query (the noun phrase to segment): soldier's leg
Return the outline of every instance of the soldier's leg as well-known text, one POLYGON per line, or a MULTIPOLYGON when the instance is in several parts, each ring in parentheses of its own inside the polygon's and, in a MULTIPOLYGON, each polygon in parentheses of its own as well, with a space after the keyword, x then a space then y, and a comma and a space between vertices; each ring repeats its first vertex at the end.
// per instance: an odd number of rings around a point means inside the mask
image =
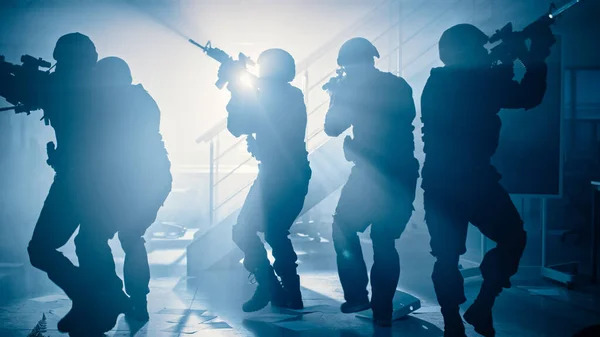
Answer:
POLYGON ((144 235, 146 231, 155 221, 159 211, 171 191, 172 179, 167 167, 159 167, 153 172, 155 180, 142 184, 130 186, 128 201, 123 203, 127 209, 118 212, 119 220, 123 220, 122 226, 119 226, 118 238, 125 254, 123 267, 125 288, 131 299, 131 310, 126 315, 140 321, 147 321, 149 317, 147 306, 147 295, 149 294, 150 270, 144 235), (138 187, 143 185, 143 189, 138 187))
POLYGON ((55 178, 41 212, 28 247, 29 258, 33 266, 47 273, 49 278, 67 294, 71 299, 78 297, 80 285, 80 276, 79 269, 57 249, 65 245, 76 230, 79 224, 70 202, 70 197, 66 186, 63 180, 55 178))
POLYGON ((338 273, 344 294, 344 298, 346 302, 342 306, 342 311, 348 313, 365 310, 370 308, 367 288, 368 282, 368 276, 366 264, 365 264, 359 238, 356 231, 350 230, 338 221, 334 220, 332 234, 336 256, 338 273))
POLYGON ((238 218, 237 224, 233 226, 233 231, 232 236, 234 241, 244 254, 244 260, 243 265, 255 278, 258 285, 252 298, 244 304, 242 309, 246 312, 252 312, 257 311, 265 307, 277 295, 281 292, 281 286, 277 277, 270 263, 264 244, 258 235, 258 232, 263 230, 265 217, 264 214, 265 210, 259 185, 256 181, 250 191, 238 218))
POLYGON ((268 259, 264 244, 258 236, 258 232, 263 230, 265 215, 264 216, 265 208, 262 201, 262 193, 257 180, 251 188, 238 217, 237 222, 233 227, 232 232, 232 238, 234 242, 244 254, 244 260, 243 265, 250 273, 254 273, 259 269, 265 269, 271 266, 268 259))
POLYGON ((400 262, 398 253, 395 246, 396 238, 390 233, 379 228, 384 227, 377 223, 372 226, 371 233, 371 237, 373 244, 374 262, 371 271, 371 286, 372 290, 371 305, 376 322, 379 320, 391 324, 393 309, 393 299, 400 275, 400 262))
POLYGON ((357 233, 365 230, 370 223, 368 219, 369 213, 368 196, 362 188, 361 182, 353 169, 347 184, 343 187, 333 219, 332 236, 336 255, 338 272, 346 303, 342 304, 342 312, 349 313, 365 310, 370 307, 367 288, 368 282, 368 275, 359 238, 357 233))
POLYGON ((517 271, 526 243, 526 233, 523 226, 523 222, 507 191, 496 181, 481 185, 481 192, 477 200, 477 208, 472 217, 471 222, 487 237, 497 243, 496 247, 486 253, 480 267, 482 273, 483 281, 479 295, 472 306, 465 314, 465 318, 469 323, 474 325, 476 330, 485 336, 495 336, 491 311, 496 297, 501 293, 502 289, 511 287, 510 279, 517 271))
POLYGON ((416 171, 411 177, 409 172, 401 177, 402 181, 386 185, 382 190, 384 200, 381 201, 380 217, 373 224, 371 230, 371 238, 373 243, 374 261, 371 271, 371 280, 372 294, 371 303, 376 324, 387 326, 391 325, 393 310, 393 300, 400 276, 400 259, 395 244, 405 229, 414 209, 413 205, 418 175, 416 171))
POLYGON ((431 253, 436 259, 433 270, 432 279, 437 298, 444 319, 445 331, 445 336, 465 337, 465 329, 459 311, 459 305, 466 301, 464 290, 464 280, 459 269, 459 257, 466 252, 466 241, 468 222, 464 205, 456 202, 459 198, 452 198, 450 191, 435 191, 427 190, 424 194, 425 218, 430 236, 431 253))
POLYGON ((295 309, 302 309, 303 305, 300 290, 300 279, 296 271, 297 265, 297 256, 295 252, 291 241, 289 237, 289 228, 288 224, 272 222, 269 227, 265 229, 265 239, 272 249, 272 253, 275 261, 273 265, 275 271, 281 279, 282 283, 289 295, 284 298, 278 298, 276 305, 282 305, 288 307, 292 307, 295 309))
POLYGON ((273 266, 277 274, 281 279, 285 291, 286 297, 283 301, 286 307, 294 309, 302 309, 303 305, 300 287, 300 278, 297 272, 297 256, 289 236, 291 227, 302 210, 308 186, 308 180, 306 184, 301 186, 291 186, 284 191, 282 191, 273 196, 272 200, 278 200, 272 206, 272 210, 267 218, 265 232, 265 239, 272 249, 273 256, 275 260, 273 266))
POLYGON ((492 301, 495 296, 501 292, 502 288, 507 288, 511 286, 510 279, 518 270, 519 263, 525 248, 527 237, 520 214, 513 203, 508 193, 499 183, 495 183, 488 190, 489 199, 480 198, 482 205, 475 214, 471 221, 487 237, 497 243, 496 247, 487 252, 481 264, 481 270, 485 288, 481 290, 490 294, 486 301, 492 301))
POLYGON ((291 241, 289 237, 291 226, 299 213, 298 209, 291 209, 284 206, 286 209, 273 210, 269 217, 269 219, 266 223, 266 227, 264 231, 266 242, 271 246, 274 259, 275 260, 273 266, 277 275, 283 278, 290 276, 296 276, 297 262, 297 257, 291 241))
POLYGON ((118 233, 121 246, 125 254, 124 261, 124 280, 126 292, 130 296, 132 305, 132 310, 130 314, 135 318, 141 321, 145 321, 149 319, 147 308, 147 295, 150 291, 149 287, 150 277, 150 271, 148 257, 143 236, 145 231, 145 226, 140 228, 128 228, 118 233))
POLYGON ((121 292, 123 287, 123 283, 116 273, 116 269, 111 249, 108 242, 114 235, 114 232, 105 231, 98 223, 82 223, 80 230, 75 239, 76 251, 79 261, 80 268, 88 280, 98 291, 115 292, 121 292))

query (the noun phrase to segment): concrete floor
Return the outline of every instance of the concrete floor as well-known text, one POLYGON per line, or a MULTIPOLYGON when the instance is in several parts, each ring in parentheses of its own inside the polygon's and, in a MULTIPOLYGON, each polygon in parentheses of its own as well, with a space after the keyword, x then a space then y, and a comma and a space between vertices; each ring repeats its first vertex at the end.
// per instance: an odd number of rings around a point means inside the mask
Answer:
MULTIPOLYGON (((121 316, 117 325, 107 336, 145 336, 154 337, 191 336, 224 337, 234 336, 263 337, 279 336, 376 337, 406 336, 417 337, 442 337, 442 321, 429 277, 433 261, 427 250, 428 237, 425 230, 410 228, 398 243, 403 270, 398 289, 420 299, 422 308, 402 320, 396 321, 391 329, 375 329, 369 320, 339 313, 339 305, 343 298, 335 270, 335 257, 331 243, 310 241, 306 238, 294 238, 300 258, 300 269, 306 309, 300 312, 274 309, 269 307, 258 313, 246 314, 241 311, 240 306, 252 293, 255 286, 248 282, 246 273, 240 265, 234 269, 209 271, 200 279, 185 278, 185 250, 175 244, 171 250, 164 245, 151 253, 153 279, 151 283, 150 305, 151 319, 145 324, 127 320, 121 316)), ((504 292, 498 300, 495 309, 497 336, 567 337, 586 326, 600 323, 600 292, 595 289, 570 291, 540 279, 531 268, 526 268, 513 280, 514 287, 504 292)), ((0 306, 0 337, 27 336, 44 314, 47 319, 48 332, 44 336, 59 336, 55 323, 70 309, 70 301, 54 287, 49 287, 42 294, 16 299, 0 306)), ((463 309, 473 300, 480 283, 479 278, 471 278, 466 283, 468 301, 463 309)), ((368 240, 364 239, 365 257, 370 264, 372 255, 368 240)), ((114 249, 119 271, 121 268, 122 254, 115 245, 114 249)), ((467 336, 478 336, 470 328, 467 336)))

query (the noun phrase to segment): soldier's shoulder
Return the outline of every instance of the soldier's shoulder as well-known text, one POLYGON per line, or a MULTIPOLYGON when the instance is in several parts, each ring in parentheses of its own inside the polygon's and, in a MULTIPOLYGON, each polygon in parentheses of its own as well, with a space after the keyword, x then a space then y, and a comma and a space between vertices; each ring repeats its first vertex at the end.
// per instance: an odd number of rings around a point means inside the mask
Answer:
POLYGON ((130 95, 131 95, 131 99, 143 105, 148 107, 152 106, 153 107, 157 105, 156 101, 154 99, 150 94, 141 84, 136 84, 138 85, 131 85, 129 89, 130 95))
POLYGON ((142 94, 147 94, 149 95, 147 91, 143 86, 142 84, 132 84, 130 87, 132 91, 142 94))
POLYGON ((392 86, 398 89, 399 90, 412 90, 412 89, 408 82, 402 77, 397 75, 390 72, 380 72, 380 80, 387 86, 392 86))
POLYGON ((152 99, 151 95, 148 92, 142 85, 143 84, 135 84, 137 85, 133 85, 129 86, 129 90, 136 98, 141 99, 152 99))
POLYGON ((459 73, 459 70, 448 68, 450 67, 435 67, 437 68, 432 68, 430 71, 430 75, 427 81, 428 84, 442 82, 455 76, 458 71, 459 73))
POLYGON ((430 71, 430 75, 434 75, 442 73, 448 70, 448 68, 446 67, 432 67, 430 71))
POLYGON ((289 86, 288 90, 292 99, 301 99, 302 101, 304 100, 304 96, 303 91, 299 88, 292 85, 289 85, 289 86))

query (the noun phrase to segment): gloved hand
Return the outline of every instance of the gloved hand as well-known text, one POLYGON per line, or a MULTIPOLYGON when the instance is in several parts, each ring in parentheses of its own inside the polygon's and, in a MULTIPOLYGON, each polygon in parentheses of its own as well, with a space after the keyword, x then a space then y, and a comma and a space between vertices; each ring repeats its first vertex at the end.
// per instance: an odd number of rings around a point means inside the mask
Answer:
POLYGON ((542 62, 546 60, 549 56, 551 51, 552 46, 556 43, 556 39, 550 27, 548 26, 541 26, 536 30, 536 34, 532 37, 531 41, 531 45, 528 57, 528 62, 542 62))

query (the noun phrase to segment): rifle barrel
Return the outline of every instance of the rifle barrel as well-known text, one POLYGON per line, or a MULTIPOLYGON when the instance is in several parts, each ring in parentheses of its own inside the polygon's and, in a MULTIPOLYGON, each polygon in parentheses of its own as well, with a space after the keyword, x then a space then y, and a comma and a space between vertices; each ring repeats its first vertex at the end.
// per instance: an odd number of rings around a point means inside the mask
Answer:
POLYGON ((8 107, 0 108, 0 112, 14 110, 16 110, 17 106, 10 106, 12 107, 8 107))
POLYGON ((200 44, 192 39, 187 40, 192 44, 200 48, 204 51, 206 52, 207 50, 208 49, 204 46, 200 44))
POLYGON ((571 1, 552 12, 549 15, 550 18, 553 19, 559 16, 581 1, 582 0, 573 0, 571 1))

